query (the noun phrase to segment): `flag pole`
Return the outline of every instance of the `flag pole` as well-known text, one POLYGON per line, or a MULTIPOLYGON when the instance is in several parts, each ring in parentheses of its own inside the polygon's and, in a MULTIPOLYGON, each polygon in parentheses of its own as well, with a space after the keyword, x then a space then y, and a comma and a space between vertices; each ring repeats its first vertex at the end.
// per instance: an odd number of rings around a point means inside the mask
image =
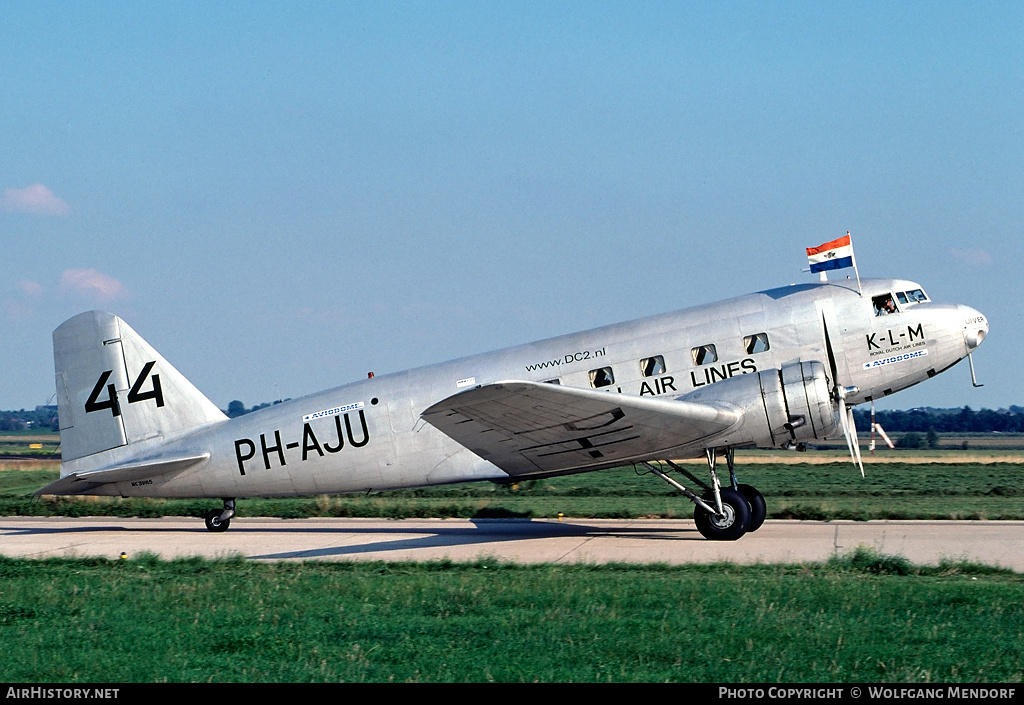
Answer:
POLYGON ((855 253, 853 249, 852 243, 852 239, 849 229, 846 235, 850 238, 851 256, 852 262, 856 277, 858 286, 858 291, 860 296, 863 297, 863 292, 861 287, 861 283, 859 275, 859 271, 857 267, 855 253))

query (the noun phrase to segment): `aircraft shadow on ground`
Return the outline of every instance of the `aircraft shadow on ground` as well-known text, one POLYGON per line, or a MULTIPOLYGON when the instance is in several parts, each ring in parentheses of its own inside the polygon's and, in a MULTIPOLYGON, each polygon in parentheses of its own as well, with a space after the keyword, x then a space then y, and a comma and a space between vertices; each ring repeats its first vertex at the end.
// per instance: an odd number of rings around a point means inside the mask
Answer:
POLYGON ((279 560, 291 558, 317 558, 434 548, 494 544, 502 542, 554 538, 576 537, 582 540, 600 537, 629 537, 639 539, 666 539, 665 533, 681 533, 680 538, 701 538, 694 528, 682 528, 656 532, 646 528, 609 528, 569 523, 533 522, 528 520, 474 522, 474 528, 442 528, 436 529, 416 528, 332 529, 328 531, 350 534, 416 534, 411 538, 398 538, 355 545, 339 546, 308 550, 252 555, 251 559, 268 560, 279 560))
MULTIPOLYGON (((276 560, 349 556, 423 549, 493 544, 502 542, 574 537, 584 540, 605 537, 644 540, 704 540, 693 526, 685 526, 654 529, 650 527, 603 527, 567 522, 541 522, 519 519, 473 521, 473 527, 408 527, 397 524, 392 527, 329 527, 295 524, 276 527, 246 527, 244 520, 233 523, 230 535, 263 533, 275 535, 374 536, 383 535, 396 537, 366 543, 249 555, 253 560, 276 560)), ((60 527, 0 527, 0 534, 9 536, 51 534, 71 535, 108 532, 181 533, 182 528, 157 526, 133 527, 114 525, 60 527)), ((207 533, 205 529, 184 529, 188 533, 200 532, 207 533)))

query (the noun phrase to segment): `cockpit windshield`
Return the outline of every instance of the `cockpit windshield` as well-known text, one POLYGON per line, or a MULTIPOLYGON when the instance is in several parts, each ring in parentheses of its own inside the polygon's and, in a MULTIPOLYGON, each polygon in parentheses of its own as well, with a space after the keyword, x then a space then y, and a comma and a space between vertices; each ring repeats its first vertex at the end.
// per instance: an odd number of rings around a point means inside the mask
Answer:
POLYGON ((872 303, 874 312, 876 316, 881 316, 900 312, 900 309, 896 303, 897 300, 902 308, 924 302, 929 300, 921 288, 912 290, 895 292, 895 295, 888 293, 872 297, 872 303))

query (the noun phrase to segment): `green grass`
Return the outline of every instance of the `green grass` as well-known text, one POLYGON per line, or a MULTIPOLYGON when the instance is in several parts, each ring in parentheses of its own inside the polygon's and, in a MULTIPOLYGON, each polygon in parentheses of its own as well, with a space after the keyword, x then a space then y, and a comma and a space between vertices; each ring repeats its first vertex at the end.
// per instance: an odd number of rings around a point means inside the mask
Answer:
POLYGON ((924 568, 863 550, 827 564, 796 566, 516 566, 485 561, 472 564, 263 563, 190 559, 165 563, 149 556, 127 561, 53 559, 41 561, 0 558, 0 671, 9 682, 313 682, 318 681, 533 682, 876 682, 1018 682, 1024 679, 1024 576, 963 563, 924 568))
MULTIPOLYGON (((769 518, 828 519, 1024 519, 1024 471, 1015 463, 960 464, 922 463, 869 464, 866 479, 848 462, 809 464, 740 463, 740 481, 756 486, 766 496, 769 518)), ((631 518, 636 517, 691 518, 693 505, 653 475, 637 475, 631 467, 502 486, 484 482, 372 494, 280 499, 243 499, 238 502, 238 516, 409 518, 414 517, 554 517, 561 514, 584 518, 631 518)), ((220 503, 215 500, 165 500, 75 497, 36 499, 31 494, 58 476, 57 465, 39 463, 39 470, 0 470, 0 515, 200 516, 220 503)), ((705 473, 701 465, 689 466, 701 478, 705 473)))
POLYGON ((0 457, 23 458, 49 458, 59 454, 59 436, 55 434, 43 433, 36 431, 6 431, 0 433, 0 457), (34 444, 41 447, 33 448, 34 444))

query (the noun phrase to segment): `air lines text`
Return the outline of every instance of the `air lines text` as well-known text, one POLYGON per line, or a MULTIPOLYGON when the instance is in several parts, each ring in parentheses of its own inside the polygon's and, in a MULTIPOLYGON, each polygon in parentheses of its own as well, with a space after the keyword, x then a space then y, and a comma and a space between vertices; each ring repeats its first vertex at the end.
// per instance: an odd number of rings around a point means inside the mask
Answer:
POLYGON ((690 371, 691 383, 694 388, 720 381, 742 374, 757 372, 756 361, 752 358, 745 358, 741 360, 728 362, 717 365, 707 365, 690 371))

